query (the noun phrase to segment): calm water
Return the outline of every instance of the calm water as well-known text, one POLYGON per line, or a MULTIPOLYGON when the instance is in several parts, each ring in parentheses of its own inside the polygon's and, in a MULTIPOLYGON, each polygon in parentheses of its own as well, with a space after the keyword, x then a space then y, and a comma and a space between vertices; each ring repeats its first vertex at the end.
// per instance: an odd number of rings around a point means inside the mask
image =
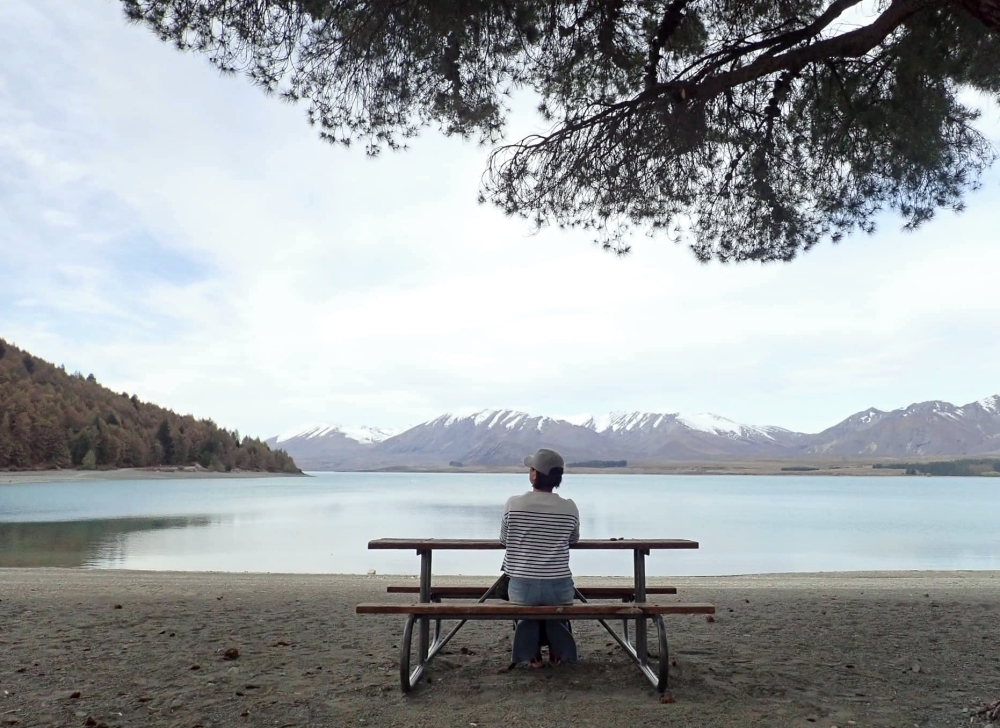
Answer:
MULTIPOLYGON (((0 566, 71 566, 105 568, 335 573, 417 573, 417 558, 410 552, 367 551, 366 542, 378 537, 497 537, 501 505, 508 496, 528 489, 524 475, 355 474, 325 473, 306 479, 135 481, 0 485, 0 566)), ((569 477, 561 492, 580 507, 583 537, 691 538, 702 543, 699 551, 654 553, 647 565, 650 574, 711 574, 880 569, 1000 569, 999 482, 991 479, 875 477, 575 476, 569 477)), ((435 554, 435 573, 485 574, 498 572, 501 552, 457 552, 435 554)), ((624 552, 574 552, 573 567, 581 575, 630 574, 631 554, 624 552)))

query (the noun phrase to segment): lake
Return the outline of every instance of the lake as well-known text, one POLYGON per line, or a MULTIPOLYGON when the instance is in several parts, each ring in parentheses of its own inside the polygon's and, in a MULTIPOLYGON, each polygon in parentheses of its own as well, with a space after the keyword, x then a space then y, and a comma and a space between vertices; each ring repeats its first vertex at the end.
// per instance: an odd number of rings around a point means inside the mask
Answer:
MULTIPOLYGON (((314 477, 210 480, 152 480, 0 485, 0 566, 21 566, 318 573, 417 573, 418 560, 412 552, 367 551, 367 541, 382 537, 497 538, 502 505, 508 496, 528 490, 525 474, 399 474, 315 473, 314 477)), ((655 552, 646 562, 652 575, 713 575, 777 572, 863 570, 1000 569, 1000 481, 983 478, 753 476, 569 475, 560 493, 579 504, 583 537, 688 538, 701 542, 699 551, 655 552)), ((486 574, 498 572, 501 552, 442 552, 435 555, 435 573, 486 574)), ((589 575, 629 575, 630 553, 585 551, 572 554, 574 572, 589 575)))

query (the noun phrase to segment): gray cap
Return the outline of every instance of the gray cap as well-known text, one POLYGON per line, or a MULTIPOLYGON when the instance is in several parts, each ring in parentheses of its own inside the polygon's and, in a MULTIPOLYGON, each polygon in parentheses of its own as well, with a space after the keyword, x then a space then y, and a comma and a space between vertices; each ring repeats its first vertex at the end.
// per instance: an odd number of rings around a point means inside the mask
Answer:
POLYGON ((524 465, 533 469, 546 476, 550 474, 553 468, 564 468, 565 464, 562 456, 554 450, 544 448, 539 450, 533 455, 527 456, 524 460, 524 465))

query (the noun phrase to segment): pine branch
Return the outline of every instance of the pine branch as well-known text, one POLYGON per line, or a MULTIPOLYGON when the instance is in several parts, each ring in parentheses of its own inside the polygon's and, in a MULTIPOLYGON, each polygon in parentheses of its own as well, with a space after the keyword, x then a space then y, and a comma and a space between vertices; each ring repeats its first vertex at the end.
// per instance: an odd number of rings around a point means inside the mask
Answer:
POLYGON ((656 34, 650 41, 650 45, 647 64, 645 68, 645 85, 647 89, 656 85, 658 81, 658 67, 662 57, 662 52, 670 38, 676 31, 685 16, 683 11, 689 0, 672 0, 664 14, 656 34))

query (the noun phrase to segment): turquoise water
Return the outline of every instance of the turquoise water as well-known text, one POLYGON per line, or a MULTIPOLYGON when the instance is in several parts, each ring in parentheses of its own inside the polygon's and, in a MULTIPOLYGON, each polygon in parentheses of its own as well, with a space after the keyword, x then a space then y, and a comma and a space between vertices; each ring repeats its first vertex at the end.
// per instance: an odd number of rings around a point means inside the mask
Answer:
MULTIPOLYGON (((524 475, 382 474, 320 473, 314 477, 241 480, 162 480, 0 485, 0 566, 60 566, 137 569, 331 573, 417 573, 417 558, 411 552, 367 551, 367 541, 383 537, 496 538, 503 501, 528 488, 524 475)), ((646 563, 650 575, 705 575, 773 572, 900 569, 1000 569, 1000 481, 988 479, 957 478, 758 476, 577 475, 568 477, 561 492, 580 506, 583 537, 689 538, 702 543, 698 551, 654 553, 646 563)), ((435 557, 435 573, 484 574, 498 572, 501 552, 440 552, 435 557)), ((622 575, 631 573, 630 552, 574 552, 572 566, 577 574, 622 575)))

